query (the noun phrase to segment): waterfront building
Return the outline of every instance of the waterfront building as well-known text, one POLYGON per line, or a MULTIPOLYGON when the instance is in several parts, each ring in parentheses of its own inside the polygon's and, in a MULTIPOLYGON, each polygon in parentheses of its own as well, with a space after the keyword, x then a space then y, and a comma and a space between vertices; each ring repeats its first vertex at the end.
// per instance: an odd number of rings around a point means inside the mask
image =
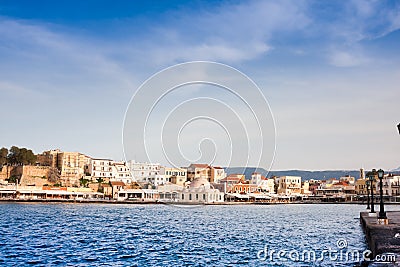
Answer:
POLYGON ((321 197, 327 200, 328 201, 333 200, 343 201, 347 199, 352 200, 356 195, 356 185, 352 185, 347 181, 342 181, 334 180, 337 182, 333 183, 322 183, 320 187, 317 190, 316 195, 321 197))
POLYGON ((210 182, 213 183, 219 183, 220 181, 221 180, 227 176, 227 175, 224 168, 221 167, 211 166, 211 177, 210 182))
POLYGON ((331 178, 327 180, 324 180, 322 184, 325 188, 329 188, 335 184, 339 183, 340 181, 338 179, 334 178, 331 178))
POLYGON ((118 197, 118 193, 124 189, 125 185, 126 184, 120 181, 110 181, 110 184, 112 192, 111 194, 112 198, 113 198, 117 199, 118 197))
POLYGON ((138 162, 134 161, 136 160, 131 160, 128 164, 132 173, 133 179, 134 179, 139 182, 149 182, 149 178, 155 178, 154 181, 158 180, 156 179, 158 176, 160 182, 160 177, 157 175, 160 175, 161 165, 158 163, 138 162))
POLYGON ((96 182, 101 181, 101 182, 118 181, 124 182, 125 184, 129 184, 133 182, 132 174, 131 174, 129 166, 124 162, 116 162, 110 159, 106 159, 92 158, 86 168, 86 172, 85 170, 87 176, 92 182, 96 182))
POLYGON ((309 181, 309 188, 310 194, 315 196, 316 194, 316 190, 321 186, 322 182, 323 181, 311 179, 309 181))
MULTIPOLYGON (((355 189, 355 194, 360 195, 367 195, 367 187, 366 182, 370 179, 366 178, 364 179, 357 179, 354 185, 355 189)), ((378 196, 379 192, 379 179, 375 178, 374 182, 373 183, 373 187, 374 195, 377 196, 378 196)), ((384 181, 384 187, 386 183, 384 181)), ((388 188, 388 192, 389 194, 389 190, 388 188)), ((368 193, 371 194, 371 192, 368 193)))
POLYGON ((254 184, 251 184, 247 182, 241 183, 243 182, 239 182, 239 183, 232 186, 228 192, 230 193, 243 194, 248 194, 252 193, 257 192, 260 190, 261 190, 258 185, 254 184))
POLYGON ((213 182, 211 179, 211 167, 207 164, 192 164, 188 167, 187 168, 187 180, 189 181, 193 181, 194 179, 203 178, 208 180, 206 181, 213 182))
POLYGON ((342 187, 330 187, 326 188, 318 188, 316 191, 316 196, 326 199, 329 201, 329 199, 334 200, 339 200, 344 201, 346 198, 346 196, 344 192, 342 187))
POLYGON ((131 184, 133 181, 132 175, 129 166, 125 163, 127 162, 113 162, 112 165, 112 179, 110 180, 117 181, 121 181, 125 183, 126 184, 131 184))
POLYGON ((279 177, 278 190, 277 194, 290 195, 297 194, 301 194, 301 177, 297 176, 281 176, 283 177, 279 177))
POLYGON ((160 173, 162 174, 160 175, 164 175, 165 181, 165 183, 169 182, 175 184, 182 186, 183 186, 187 179, 187 170, 184 168, 175 168, 161 167, 160 173))
POLYGON ((349 183, 347 184, 354 185, 355 183, 355 177, 349 176, 351 175, 347 175, 343 177, 340 177, 339 181, 344 181, 349 183))
POLYGON ((86 174, 91 177, 92 181, 97 181, 95 180, 101 179, 105 181, 106 182, 111 181, 109 180, 113 178, 113 160, 109 159, 105 159, 93 158, 93 160, 92 158, 87 166, 86 164, 86 174))
POLYGON ((234 185, 245 181, 245 175, 241 174, 231 174, 226 177, 220 180, 220 184, 223 184, 222 188, 224 188, 224 193, 229 192, 234 185))
POLYGON ((159 199, 159 194, 157 190, 151 189, 125 189, 118 192, 117 195, 116 199, 119 201, 124 201, 128 200, 132 201, 149 202, 155 202, 159 199))
POLYGON ((252 173, 250 181, 253 184, 258 184, 256 185, 260 184, 262 179, 265 178, 265 177, 260 174, 262 173, 253 172, 255 173, 252 173))
POLYGON ((303 182, 302 183, 301 194, 307 196, 309 196, 313 193, 310 190, 310 185, 309 181, 305 181, 303 182))
POLYGON ((217 167, 211 166, 207 164, 191 164, 187 169, 187 180, 189 181, 193 181, 194 179, 201 178, 207 179, 210 183, 219 183, 222 179, 226 177, 225 169, 221 167, 217 167))
POLYGON ((370 194, 366 192, 368 191, 367 190, 366 179, 363 179, 359 178, 361 179, 357 179, 355 183, 355 193, 358 195, 363 195, 367 196, 365 195, 370 194))
MULTIPOLYGON (((400 194, 400 176, 398 175, 388 174, 384 176, 382 180, 383 184, 383 194, 387 196, 399 196, 400 194)), ((377 180, 374 184, 375 189, 379 194, 380 189, 380 185, 379 180, 378 178, 377 180)))
POLYGON ((162 174, 152 174, 145 178, 143 183, 147 183, 153 186, 157 187, 157 186, 169 183, 169 182, 173 179, 162 174))
POLYGON ((259 173, 256 172, 252 174, 250 182, 252 184, 256 184, 261 190, 263 192, 274 194, 275 192, 275 180, 272 178, 267 178, 263 176, 259 173))
POLYGON ((55 199, 77 200, 92 199, 103 199, 104 195, 98 192, 94 192, 88 188, 65 187, 43 186, 44 187, 36 186, 21 186, 17 188, 14 184, 14 186, 9 186, 6 188, 1 188, 0 193, 0 197, 5 198, 25 200, 55 199))
POLYGON ((91 158, 81 153, 77 152, 60 152, 62 151, 56 153, 56 166, 60 173, 60 179, 63 185, 70 186, 79 186, 80 184, 79 180, 85 177, 85 168, 90 162, 91 158))
POLYGON ((87 170, 87 166, 89 165, 91 159, 90 157, 78 152, 64 152, 58 149, 45 151, 37 156, 37 165, 43 166, 47 166, 58 169, 58 175, 57 180, 64 185, 69 186, 79 186, 80 182, 80 179, 85 178, 87 170))
POLYGON ((184 187, 180 185, 174 184, 170 183, 172 184, 166 184, 158 186, 159 200, 163 202, 178 202, 180 199, 180 194, 182 191, 184 187))
POLYGON ((205 203, 224 202, 224 193, 220 192, 218 189, 212 188, 210 182, 205 178, 196 178, 191 181, 189 185, 180 192, 180 196, 179 201, 185 203, 205 203))

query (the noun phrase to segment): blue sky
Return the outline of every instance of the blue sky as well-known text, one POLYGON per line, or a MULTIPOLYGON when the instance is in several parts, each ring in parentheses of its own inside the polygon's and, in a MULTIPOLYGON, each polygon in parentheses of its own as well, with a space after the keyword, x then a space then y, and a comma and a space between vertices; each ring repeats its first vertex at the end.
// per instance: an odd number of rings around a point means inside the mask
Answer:
POLYGON ((400 137, 395 126, 400 120, 400 111, 398 107, 400 76, 400 3, 395 1, 151 1, 58 1, 0 1, 0 104, 2 108, 1 146, 19 145, 31 148, 36 152, 54 148, 70 151, 80 151, 91 156, 122 159, 122 125, 126 108, 133 94, 142 83, 153 74, 171 65, 191 60, 209 60, 223 63, 239 69, 255 81, 268 100, 276 121, 277 149, 273 169, 356 169, 360 167, 392 169, 399 166, 400 137))

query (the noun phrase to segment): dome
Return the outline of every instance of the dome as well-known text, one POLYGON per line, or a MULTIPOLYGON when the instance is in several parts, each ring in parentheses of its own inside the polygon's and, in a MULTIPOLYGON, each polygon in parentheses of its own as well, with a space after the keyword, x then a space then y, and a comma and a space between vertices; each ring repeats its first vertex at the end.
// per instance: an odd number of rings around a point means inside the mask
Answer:
POLYGON ((205 188, 203 189, 210 189, 210 184, 207 179, 203 178, 197 178, 193 180, 190 184, 190 188, 193 189, 197 188, 201 189, 205 188))

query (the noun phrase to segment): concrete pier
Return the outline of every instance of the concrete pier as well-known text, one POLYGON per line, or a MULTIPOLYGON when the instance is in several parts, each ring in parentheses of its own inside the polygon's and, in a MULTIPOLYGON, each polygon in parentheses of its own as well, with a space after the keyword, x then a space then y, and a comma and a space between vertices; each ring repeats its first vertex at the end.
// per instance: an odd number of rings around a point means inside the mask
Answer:
POLYGON ((375 261, 369 266, 375 266, 375 264, 379 264, 379 266, 400 266, 400 211, 387 211, 388 225, 378 224, 377 214, 371 214, 367 212, 361 212, 360 217, 361 223, 364 230, 369 249, 372 251, 375 261), (383 255, 388 255, 390 254, 395 254, 395 261, 391 260, 387 263, 383 263, 386 256, 380 257, 383 255), (379 263, 379 259, 381 259, 382 263, 379 263))

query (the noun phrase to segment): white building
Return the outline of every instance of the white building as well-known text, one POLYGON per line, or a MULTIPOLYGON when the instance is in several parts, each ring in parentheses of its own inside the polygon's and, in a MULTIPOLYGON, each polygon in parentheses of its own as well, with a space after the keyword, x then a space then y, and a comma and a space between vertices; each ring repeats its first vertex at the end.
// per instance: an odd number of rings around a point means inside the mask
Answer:
POLYGON ((147 182, 152 184, 156 186, 164 185, 165 184, 170 183, 170 178, 165 176, 166 175, 160 174, 153 174, 155 175, 151 175, 145 178, 144 178, 142 182, 147 182))
POLYGON ((113 166, 113 177, 111 180, 117 181, 121 181, 125 183, 125 184, 129 184, 133 182, 133 178, 129 167, 127 163, 126 165, 126 162, 114 162, 112 168, 113 166))
POLYGON ((95 158, 91 159, 87 169, 86 172, 91 176, 93 181, 95 181, 100 178, 104 180, 108 180, 113 178, 113 160, 109 159, 93 159, 95 158))
POLYGON ((159 182, 160 180, 160 176, 161 165, 158 163, 138 162, 132 160, 130 161, 129 162, 129 166, 134 179, 138 182, 150 182, 154 177, 154 181, 157 181, 157 177, 159 182))
MULTIPOLYGON (((392 175, 385 175, 382 180, 383 186, 383 195, 390 196, 399 196, 400 194, 400 176, 392 175)), ((374 185, 376 186, 376 191, 379 195, 380 189, 380 180, 378 179, 377 178, 375 183, 374 181, 374 185)))
POLYGON ((98 179, 102 179, 105 181, 121 181, 127 184, 131 183, 133 181, 129 166, 124 162, 115 162, 110 159, 92 159, 86 169, 87 174, 91 177, 92 181, 97 181, 98 179))
POLYGON ((224 193, 222 193, 217 189, 211 188, 210 182, 205 178, 196 178, 191 182, 189 186, 188 186, 180 192, 179 201, 183 203, 192 203, 194 204, 207 203, 224 202, 224 193))
POLYGON ((283 177, 279 177, 278 194, 290 195, 297 194, 301 194, 301 177, 295 176, 281 176, 283 177))
POLYGON ((158 186, 159 197, 159 201, 164 202, 170 203, 177 202, 179 201, 180 195, 184 187, 176 184, 174 184, 170 183, 172 184, 167 184, 158 186))
POLYGON ((153 189, 129 189, 127 190, 123 190, 119 191, 116 199, 119 201, 125 201, 130 200, 128 201, 147 202, 156 202, 158 199, 158 191, 153 189))
POLYGON ((272 178, 267 178, 263 176, 259 173, 253 173, 251 177, 250 183, 252 184, 256 184, 263 192, 274 194, 275 192, 275 180, 272 178))

